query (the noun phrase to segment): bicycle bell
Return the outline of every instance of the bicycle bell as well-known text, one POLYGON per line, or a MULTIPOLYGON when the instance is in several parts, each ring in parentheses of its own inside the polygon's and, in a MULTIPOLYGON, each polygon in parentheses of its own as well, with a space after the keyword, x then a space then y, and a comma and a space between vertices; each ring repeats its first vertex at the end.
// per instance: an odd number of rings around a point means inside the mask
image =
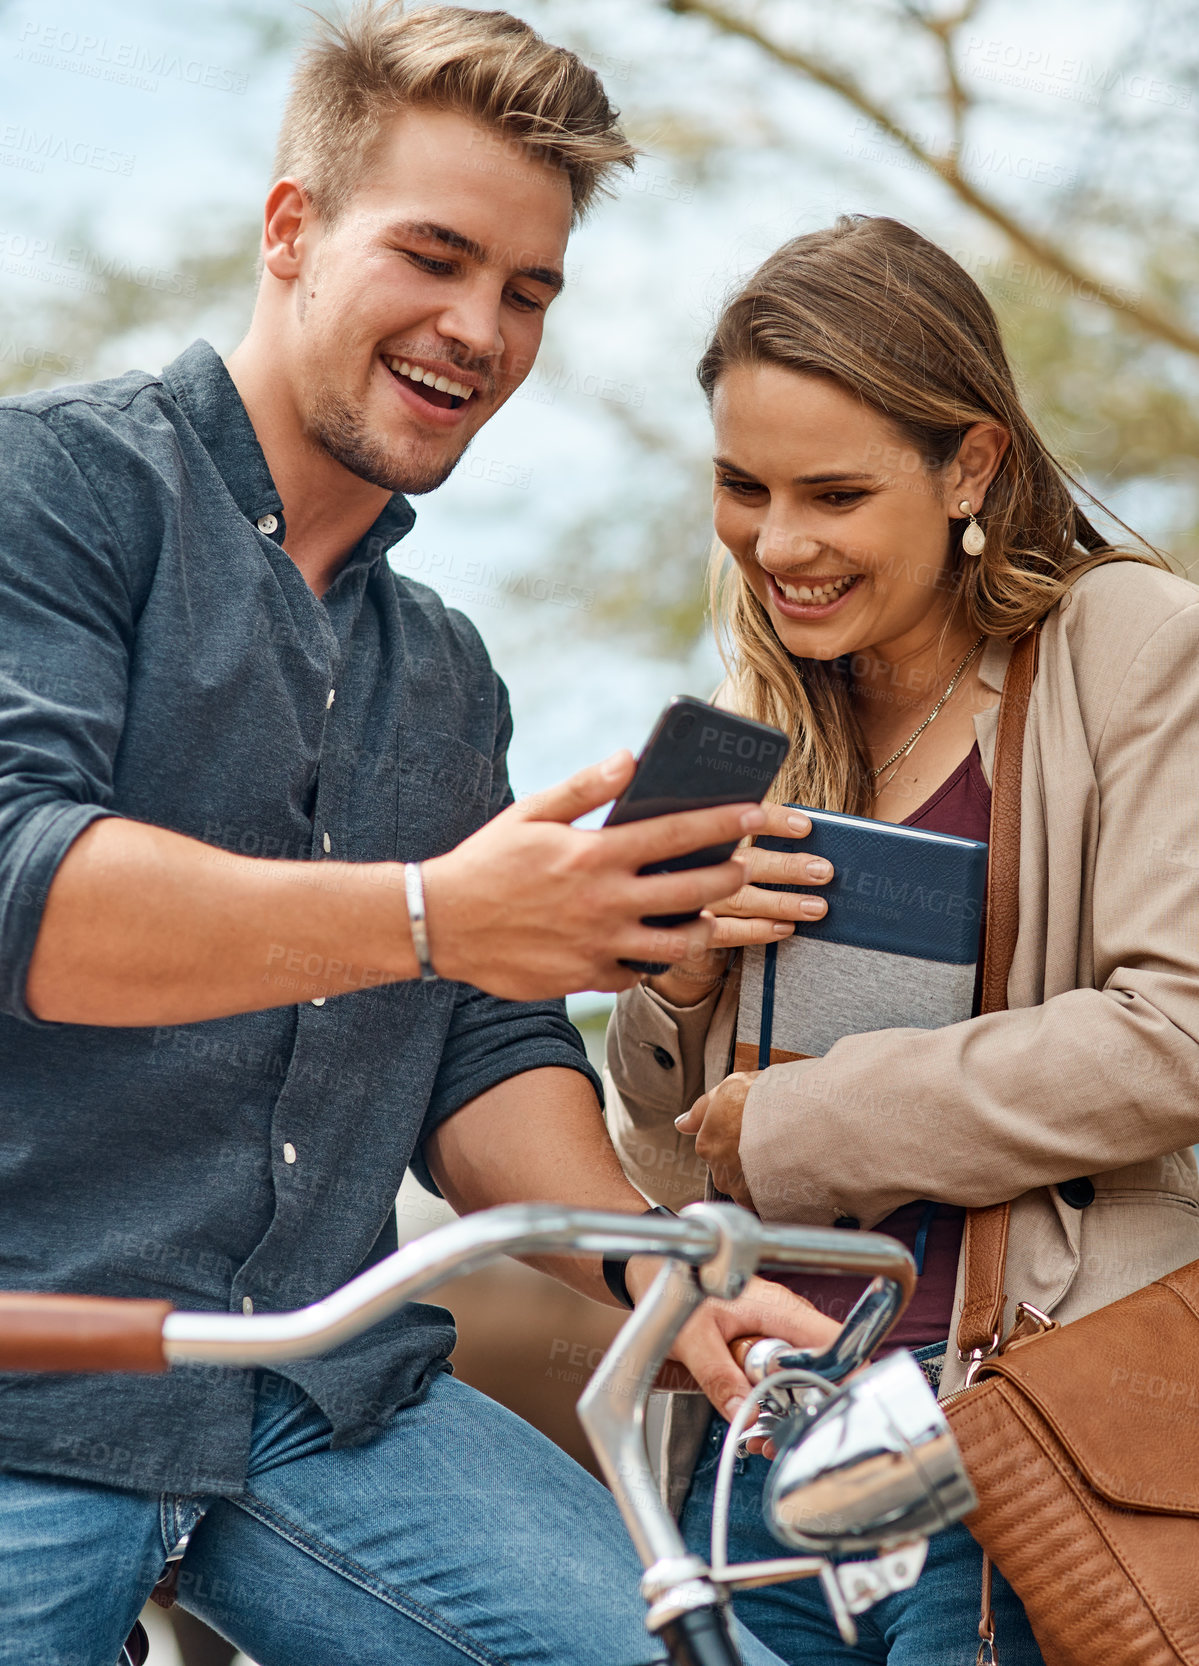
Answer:
POLYGON ((927 1536, 953 1524, 978 1504, 955 1440, 932 1391, 911 1354, 900 1351, 855 1374, 806 1421, 787 1419, 772 1435, 778 1451, 767 1478, 764 1499, 765 1521, 773 1535, 790 1548, 836 1557, 927 1536))

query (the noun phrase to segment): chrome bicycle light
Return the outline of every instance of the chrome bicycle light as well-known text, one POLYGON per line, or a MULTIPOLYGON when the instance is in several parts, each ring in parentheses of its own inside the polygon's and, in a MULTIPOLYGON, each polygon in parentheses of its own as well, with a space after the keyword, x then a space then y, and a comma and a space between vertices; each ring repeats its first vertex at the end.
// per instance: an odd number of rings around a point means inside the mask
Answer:
POLYGON ((768 1528, 785 1546, 834 1558, 927 1536, 955 1523, 978 1504, 954 1437, 922 1372, 910 1354, 900 1351, 864 1369, 844 1385, 808 1421, 794 1420, 774 1434, 779 1449, 765 1485, 764 1510, 768 1528))

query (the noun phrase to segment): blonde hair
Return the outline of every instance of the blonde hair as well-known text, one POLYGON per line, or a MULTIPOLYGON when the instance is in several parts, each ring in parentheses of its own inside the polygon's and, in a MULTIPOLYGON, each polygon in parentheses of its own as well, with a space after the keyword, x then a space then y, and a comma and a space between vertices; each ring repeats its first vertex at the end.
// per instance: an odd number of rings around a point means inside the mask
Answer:
POLYGON ((632 166, 635 152, 623 134, 598 76, 571 51, 546 42, 530 26, 506 12, 433 5, 407 12, 403 0, 386 0, 379 4, 359 4, 341 21, 318 16, 316 32, 300 56, 279 132, 274 178, 298 178, 322 217, 332 221, 343 210, 368 167, 384 120, 404 108, 421 107, 454 111, 498 132, 519 153, 565 171, 571 188, 574 220, 579 221, 617 166, 632 166))
MULTIPOLYGON (((994 422, 1009 435, 1009 444, 978 516, 987 536, 982 556, 970 557, 960 545, 966 522, 951 522, 950 560, 942 583, 957 596, 972 634, 1018 636, 1049 611, 1085 569, 1110 560, 1133 559, 1169 567, 1157 550, 1144 554, 1111 545, 1096 531, 1073 497, 1070 477, 1054 459, 1022 406, 993 311, 977 284, 948 254, 907 226, 885 217, 843 216, 832 227, 794 239, 773 253, 725 306, 697 371, 710 401, 719 376, 731 366, 768 364, 829 378, 889 421, 912 447, 921 467, 933 475, 953 461, 966 430, 975 422, 994 422)), ((792 752, 771 797, 855 814, 867 810, 871 799, 870 760, 853 707, 849 657, 828 661, 794 659, 780 642, 765 608, 724 550, 716 546, 710 570, 713 623, 743 713, 783 728, 792 738, 792 752)))

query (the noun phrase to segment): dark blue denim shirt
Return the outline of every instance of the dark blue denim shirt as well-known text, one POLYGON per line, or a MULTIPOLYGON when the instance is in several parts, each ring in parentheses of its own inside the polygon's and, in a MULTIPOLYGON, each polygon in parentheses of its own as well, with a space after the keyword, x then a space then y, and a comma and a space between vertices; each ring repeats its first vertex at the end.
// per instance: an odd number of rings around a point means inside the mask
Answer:
MULTIPOLYGON (((0 1288, 166 1298, 180 1308, 257 1312, 300 1306, 326 1294, 394 1243, 393 1201, 428 1132, 472 1098, 517 1073, 551 1065, 591 1072, 561 1003, 511 1004, 456 983, 402 983, 294 1005, 294 945, 283 945, 267 971, 283 1004, 246 1015, 176 1026, 111 1028, 38 1021, 25 1003, 25 980, 48 888, 71 841, 97 817, 117 814, 177 831, 224 853, 321 861, 327 835, 332 859, 368 862, 425 859, 454 846, 507 803, 508 698, 472 625, 425 587, 396 575, 384 555, 415 521, 407 501, 394 497, 319 600, 285 551, 282 505, 244 407, 218 354, 199 341, 164 371, 0 401, 0 1288)), ((230 1368, 181 1369, 157 1377, 0 1376, 0 1465, 155 1491, 234 1492, 244 1483, 254 1375, 230 1368)), ((333 1423, 335 1445, 361 1442, 422 1393, 454 1344, 449 1313, 416 1303, 332 1355, 286 1369, 333 1423)))

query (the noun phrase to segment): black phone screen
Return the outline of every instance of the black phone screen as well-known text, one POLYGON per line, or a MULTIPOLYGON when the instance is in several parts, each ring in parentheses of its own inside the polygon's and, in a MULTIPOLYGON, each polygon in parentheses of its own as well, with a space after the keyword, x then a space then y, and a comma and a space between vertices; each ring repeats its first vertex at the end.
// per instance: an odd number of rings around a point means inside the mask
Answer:
MULTIPOLYGON (((757 803, 764 797, 785 759, 791 743, 783 731, 685 696, 672 700, 662 713, 639 758, 633 779, 613 807, 604 825, 618 825, 671 813, 740 802, 757 803)), ((644 866, 642 873, 668 872, 718 864, 728 859, 739 841, 735 840, 644 866)), ((645 924, 668 928, 697 918, 696 913, 646 917, 645 924)), ((625 962, 647 972, 666 970, 663 965, 625 962)))

